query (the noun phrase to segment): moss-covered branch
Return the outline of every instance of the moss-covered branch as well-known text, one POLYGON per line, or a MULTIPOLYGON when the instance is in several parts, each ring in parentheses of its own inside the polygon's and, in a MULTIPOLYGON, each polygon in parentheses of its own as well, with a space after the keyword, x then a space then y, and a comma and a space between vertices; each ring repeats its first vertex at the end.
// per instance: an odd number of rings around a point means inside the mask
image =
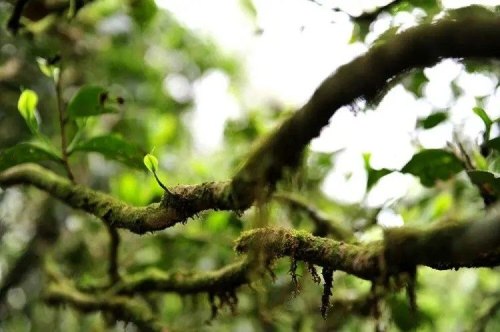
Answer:
POLYGON ((185 221, 199 212, 209 209, 231 209, 227 193, 228 183, 206 183, 194 186, 180 186, 171 188, 174 195, 165 196, 162 202, 153 204, 143 207, 133 207, 107 194, 80 185, 76 185, 64 178, 38 165, 32 164, 21 164, 0 173, 0 186, 5 187, 22 184, 29 184, 43 190, 74 208, 83 210, 101 219, 109 225, 115 227, 128 229, 133 232, 141 234, 147 232, 164 229, 185 221))
POLYGON ((430 228, 425 230, 414 229, 405 227, 391 230, 387 232, 384 241, 367 244, 354 245, 330 239, 316 237, 306 232, 277 228, 257 229, 244 233, 237 241, 236 250, 242 253, 257 249, 272 257, 292 256, 296 259, 346 272, 364 279, 372 280, 413 270, 418 264, 438 269, 448 269, 464 267, 490 267, 500 265, 500 215, 496 213, 488 219, 469 223, 461 223, 430 228))
POLYGON ((121 294, 130 294, 155 291, 166 292, 173 292, 181 294, 191 294, 205 292, 215 294, 236 288, 250 281, 249 268, 251 265, 248 258, 239 262, 229 265, 218 270, 209 272, 187 273, 169 273, 156 269, 152 269, 141 272, 125 278, 113 288, 114 292, 121 294))
POLYGON ((162 325, 156 321, 153 313, 146 303, 129 297, 112 295, 106 293, 101 295, 84 293, 71 286, 68 281, 58 281, 50 284, 45 291, 44 298, 51 305, 68 304, 83 312, 92 312, 99 311, 112 314, 115 318, 128 322, 132 322, 142 331, 162 331, 162 325))

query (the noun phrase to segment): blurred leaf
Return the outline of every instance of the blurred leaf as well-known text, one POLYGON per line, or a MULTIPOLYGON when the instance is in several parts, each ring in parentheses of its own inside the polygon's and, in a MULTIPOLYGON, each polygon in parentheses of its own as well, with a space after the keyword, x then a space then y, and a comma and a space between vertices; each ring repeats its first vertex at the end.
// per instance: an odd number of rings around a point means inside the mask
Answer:
POLYGON ((461 171, 463 168, 461 161, 452 153, 441 149, 428 149, 415 154, 412 158, 401 170, 404 173, 409 173, 419 177, 422 184, 427 187, 433 186, 437 180, 446 180, 450 178, 455 174, 461 171))
POLYGON ((368 191, 384 176, 393 172, 393 171, 385 168, 378 170, 372 168, 370 164, 370 154, 363 154, 365 169, 366 170, 368 174, 367 183, 367 191, 368 191))
POLYGON ((467 173, 472 183, 479 187, 483 191, 488 193, 492 195, 498 196, 500 193, 500 178, 496 177, 493 173, 485 171, 472 170, 474 171, 468 171, 467 173))
POLYGON ((351 44, 357 42, 363 42, 367 34, 369 33, 370 29, 370 22, 364 21, 355 21, 353 25, 353 30, 350 41, 348 42, 351 44))
POLYGON ((108 91, 100 86, 90 85, 82 87, 70 101, 68 107, 68 113, 71 118, 85 117, 99 115, 106 113, 113 113, 117 111, 116 109, 109 105, 108 91))
POLYGON ((379 45, 384 43, 391 38, 396 35, 397 32, 399 28, 399 26, 395 26, 391 27, 384 32, 377 38, 375 40, 372 44, 373 45, 379 45))
POLYGON ((26 89, 21 94, 18 101, 18 109, 32 133, 35 134, 38 132, 38 128, 39 126, 37 118, 37 112, 36 107, 38 102, 38 98, 37 93, 32 90, 26 89))
POLYGON ((146 154, 146 156, 144 156, 143 161, 144 164, 150 172, 154 173, 158 170, 159 164, 157 159, 154 155, 150 154, 146 154))
POLYGON ((478 107, 474 107, 473 110, 474 113, 479 116, 485 125, 487 131, 489 132, 491 126, 493 122, 483 108, 478 107))
POLYGON ((426 312, 422 310, 418 310, 417 312, 412 312, 407 300, 399 297, 393 296, 388 301, 389 306, 391 311, 391 316, 393 320, 399 331, 413 331, 420 330, 417 328, 424 324, 428 325, 432 325, 433 320, 431 316, 426 312))
POLYGON ((60 158, 52 152, 47 150, 40 146, 31 142, 24 142, 16 145, 7 149, 0 151, 0 171, 19 164, 30 162, 37 162, 51 160, 59 162, 60 158))
POLYGON ((245 11, 247 13, 253 18, 251 19, 255 19, 257 15, 257 11, 254 5, 252 0, 240 0, 240 3, 242 7, 245 11))
POLYGON ((59 75, 60 71, 59 67, 56 66, 50 63, 49 62, 48 60, 43 58, 37 57, 36 60, 39 68, 42 73, 46 76, 52 79, 57 80, 59 79, 59 75))
POLYGON ((440 5, 438 1, 439 0, 407 0, 410 4, 416 7, 423 9, 428 15, 432 15, 440 11, 440 5))
POLYGON ((67 152, 70 154, 74 152, 97 152, 110 159, 118 161, 128 166, 142 169, 142 153, 139 148, 129 143, 122 138, 116 135, 105 135, 103 136, 94 137, 84 141, 82 141, 76 144, 74 148, 67 152))
POLYGON ((436 126, 444 121, 448 118, 448 114, 445 112, 436 112, 421 120, 419 120, 417 126, 426 129, 430 129, 436 126))
POLYGON ((402 83, 405 88, 416 96, 419 97, 423 97, 423 92, 422 94, 424 84, 428 82, 429 81, 424 72, 422 69, 416 69, 412 71, 412 74, 407 76, 402 79, 402 83))
POLYGON ((471 17, 476 18, 484 18, 495 17, 495 13, 491 10, 484 6, 478 5, 469 5, 471 6, 462 7, 454 9, 448 10, 446 12, 448 17, 458 19, 463 19, 471 17))
POLYGON ((486 142, 486 145, 491 148, 499 152, 500 152, 500 136, 498 137, 496 137, 486 142))
POLYGON ((155 0, 131 0, 130 3, 131 12, 131 16, 138 25, 143 28, 149 25, 156 15, 158 10, 155 0))

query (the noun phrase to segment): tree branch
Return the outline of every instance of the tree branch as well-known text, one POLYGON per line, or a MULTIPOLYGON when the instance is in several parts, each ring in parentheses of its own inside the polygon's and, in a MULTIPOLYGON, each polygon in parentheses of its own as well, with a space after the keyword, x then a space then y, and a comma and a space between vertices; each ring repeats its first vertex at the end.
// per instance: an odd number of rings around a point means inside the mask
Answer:
POLYGON ((306 232, 276 228, 258 229, 246 232, 237 240, 236 249, 240 254, 256 248, 273 257, 292 256, 296 259, 346 272, 361 278, 369 280, 375 280, 411 270, 418 265, 422 265, 441 270, 464 267, 491 267, 500 264, 500 211, 495 211, 491 216, 483 220, 469 223, 460 223, 448 225, 440 225, 424 230, 406 227, 394 229, 386 232, 384 241, 361 245, 356 245, 313 236, 306 232))
POLYGON ((87 294, 80 291, 71 286, 68 280, 60 280, 50 284, 47 288, 44 295, 44 299, 51 305, 68 304, 83 312, 92 312, 99 311, 111 313, 116 318, 128 322, 133 322, 142 331, 162 331, 162 325, 154 319, 154 314, 146 304, 136 299, 128 297, 112 295, 106 293, 99 296, 95 294, 87 294))
POLYGON ((143 207, 133 207, 107 194, 76 184, 38 165, 32 164, 20 164, 0 173, 0 185, 5 187, 22 184, 29 184, 43 190, 74 208, 83 210, 101 219, 108 225, 129 230, 135 233, 141 234, 170 227, 180 222, 184 222, 195 214, 208 209, 233 209, 227 195, 228 183, 206 183, 194 186, 178 186, 170 189, 175 195, 164 196, 162 203, 156 203, 143 207))
POLYGON ((252 265, 248 258, 243 260, 226 266, 218 270, 209 272, 187 273, 169 273, 156 269, 150 269, 132 276, 124 277, 122 281, 115 286, 112 290, 117 294, 132 294, 155 291, 164 292, 173 292, 181 294, 193 294, 202 292, 206 292, 215 294, 236 288, 250 282, 250 268, 252 265))

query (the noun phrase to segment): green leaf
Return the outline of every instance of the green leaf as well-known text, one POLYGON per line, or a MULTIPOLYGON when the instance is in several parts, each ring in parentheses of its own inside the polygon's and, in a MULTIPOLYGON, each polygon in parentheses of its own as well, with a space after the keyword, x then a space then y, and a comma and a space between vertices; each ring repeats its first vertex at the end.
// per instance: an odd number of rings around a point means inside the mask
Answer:
POLYGON ((461 171, 464 168, 461 162, 453 153, 440 149, 427 149, 429 150, 424 150, 414 155, 410 161, 402 168, 401 172, 412 174, 420 178, 422 184, 427 187, 433 186, 437 180, 446 180, 450 178, 455 174, 461 171))
POLYGON ((425 129, 430 129, 438 125, 444 121, 448 118, 448 116, 446 112, 437 112, 430 115, 424 119, 420 120, 419 121, 417 125, 425 129))
POLYGON ((23 142, 11 147, 4 150, 0 151, 0 171, 4 170, 8 168, 22 163, 31 162, 37 162, 51 160, 56 161, 60 161, 59 157, 51 151, 35 143, 31 142, 23 142))
POLYGON ((78 142, 72 150, 68 151, 68 155, 74 152, 96 152, 101 154, 107 158, 118 161, 128 166, 138 168, 142 168, 142 157, 143 153, 136 147, 117 135, 104 135, 102 136, 94 137, 87 140, 78 142))
POLYGON ((257 11, 254 5, 252 0, 240 0, 240 3, 242 7, 245 11, 247 13, 254 19, 257 17, 257 11))
POLYGON ((46 76, 55 80, 58 80, 60 71, 59 67, 56 66, 52 64, 50 64, 48 60, 43 58, 37 57, 36 60, 39 68, 42 73, 46 76))
POLYGON ((478 107, 474 107, 473 110, 474 113, 479 116, 485 125, 486 127, 486 129, 488 132, 493 122, 483 108, 478 107))
POLYGON ((142 28, 147 27, 152 21, 156 15, 158 11, 157 6, 154 0, 131 0, 130 5, 131 11, 131 15, 135 22, 142 28))
POLYGON ((101 115, 105 113, 114 113, 118 111, 109 104, 108 91, 102 87, 93 85, 89 85, 81 88, 72 99, 69 103, 68 108, 68 113, 71 118, 85 117, 92 116, 101 115))
POLYGON ((154 173, 158 170, 159 164, 157 158, 153 155, 149 153, 144 156, 143 161, 144 164, 150 172, 154 173))
POLYGON ((487 146, 499 152, 500 152, 500 136, 498 137, 496 137, 486 142, 486 146, 487 146))
POLYGON ((424 84, 425 84, 429 81, 427 77, 422 69, 415 69, 411 71, 411 74, 406 77, 403 78, 401 82, 406 89, 411 92, 416 96, 418 97, 422 97, 423 95, 423 90, 424 84))
POLYGON ((30 130, 35 135, 38 131, 39 124, 38 124, 36 107, 38 102, 38 97, 36 93, 32 90, 26 89, 21 94, 18 101, 18 109, 21 114, 25 120, 30 130))

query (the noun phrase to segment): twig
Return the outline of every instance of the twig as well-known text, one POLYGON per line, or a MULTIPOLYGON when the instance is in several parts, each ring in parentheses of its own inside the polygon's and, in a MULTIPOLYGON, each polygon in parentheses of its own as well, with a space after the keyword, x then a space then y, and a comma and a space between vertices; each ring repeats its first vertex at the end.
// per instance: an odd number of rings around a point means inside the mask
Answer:
POLYGON ((73 174, 69 165, 68 156, 66 136, 65 128, 66 126, 66 121, 64 104, 62 94, 62 65, 60 65, 58 77, 55 77, 56 89, 57 106, 59 117, 60 130, 61 140, 61 146, 62 162, 66 170, 69 179, 74 183, 75 179, 73 174))
POLYGON ((113 225, 105 224, 110 238, 109 247, 109 261, 108 272, 110 285, 115 284, 120 278, 118 270, 118 256, 119 252, 120 236, 117 229, 113 225))
POLYGON ((25 7, 30 0, 17 0, 17 1, 14 6, 14 8, 10 17, 7 23, 7 28, 15 35, 18 31, 21 26, 20 22, 22 14, 23 11, 25 7))

